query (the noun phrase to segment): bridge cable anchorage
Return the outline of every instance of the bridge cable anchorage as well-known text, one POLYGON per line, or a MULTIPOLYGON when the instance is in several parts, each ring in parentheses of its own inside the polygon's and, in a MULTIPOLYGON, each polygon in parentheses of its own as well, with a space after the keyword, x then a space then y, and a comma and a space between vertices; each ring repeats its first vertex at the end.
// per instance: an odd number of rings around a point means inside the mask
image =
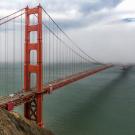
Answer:
POLYGON ((43 10, 53 22, 59 29, 71 42, 76 48, 80 50, 80 52, 81 52, 91 60, 97 63, 102 64, 102 63, 98 61, 94 58, 90 56, 77 45, 77 43, 76 43, 69 37, 67 33, 65 33, 62 29, 54 20, 44 8, 42 7, 43 10))

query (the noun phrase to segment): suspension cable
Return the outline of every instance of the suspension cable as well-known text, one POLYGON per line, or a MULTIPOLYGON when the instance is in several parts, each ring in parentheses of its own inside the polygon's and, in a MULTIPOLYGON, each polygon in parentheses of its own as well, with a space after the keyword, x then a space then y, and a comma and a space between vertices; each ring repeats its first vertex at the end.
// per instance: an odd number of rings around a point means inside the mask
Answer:
MULTIPOLYGON (((77 53, 75 54, 81 57, 83 57, 83 59, 85 59, 87 61, 91 62, 91 60, 90 60, 86 58, 85 58, 79 54, 74 50, 66 43, 65 42, 65 41, 58 37, 53 30, 51 30, 50 26, 47 26, 46 24, 42 22, 42 23, 54 36, 60 40, 61 40, 61 42, 69 48, 72 49, 74 53, 77 53)), ((51 19, 52 18, 49 18, 49 23, 51 19)), ((34 14, 36 17, 38 16, 34 14)), ((60 31, 63 33, 61 30, 60 31)), ((48 24, 50 25, 50 23, 48 24)), ((92 61, 93 61, 93 60, 92 59, 92 61)), ((97 63, 97 62, 96 61, 96 63, 97 63)), ((98 63, 99 63, 99 62, 98 61, 98 63)), ((100 64, 101 64, 101 63, 100 62, 100 64)))
POLYGON ((18 15, 5 21, 1 23, 0 24, 1 25, 5 24, 6 23, 19 17, 23 15, 25 13, 22 13, 18 15))
MULTIPOLYGON (((23 74, 22 76, 23 72, 22 66, 23 66, 22 60, 22 56, 23 52, 22 54, 23 48, 23 38, 22 40, 23 32, 23 26, 22 22, 23 24, 22 19, 22 15, 21 18, 21 54, 20 52, 21 58, 21 90, 23 87, 23 74)), ((22 12, 22 11, 21 10, 21 12, 22 12)))
POLYGON ((43 23, 44 26, 57 38, 65 45, 70 49, 73 50, 74 53, 77 53, 75 54, 81 57, 90 62, 92 61, 90 61, 86 58, 85 58, 79 54, 74 50, 66 43, 65 42, 65 41, 56 35, 50 28, 51 27, 49 27, 43 23))
POLYGON ((2 18, 0 18, 0 21, 4 19, 9 18, 9 17, 14 15, 24 10, 26 8, 23 8, 9 15, 2 18))
POLYGON ((103 63, 99 62, 94 58, 90 56, 80 48, 77 44, 78 43, 76 43, 63 31, 60 27, 53 19, 43 7, 42 8, 43 10, 51 20, 52 22, 53 20, 53 22, 60 30, 72 43, 77 49, 78 49, 86 56, 91 60, 96 62, 97 63, 101 64, 103 63))

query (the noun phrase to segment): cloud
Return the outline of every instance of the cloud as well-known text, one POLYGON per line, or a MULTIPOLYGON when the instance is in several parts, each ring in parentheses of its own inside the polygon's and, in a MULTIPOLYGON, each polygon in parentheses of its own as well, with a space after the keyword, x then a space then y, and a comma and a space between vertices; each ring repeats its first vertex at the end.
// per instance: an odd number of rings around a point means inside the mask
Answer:
MULTIPOLYGON (((110 8, 114 8, 122 1, 120 0, 83 0, 75 1, 77 0, 72 0, 72 4, 70 1, 60 0, 54 0, 44 1, 45 0, 41 1, 43 7, 47 10, 60 26, 64 29, 71 29, 83 27, 86 27, 91 24, 101 21, 107 16, 108 16, 108 13, 107 13, 110 8)), ((26 5, 33 6, 37 6, 40 1, 41 0, 16 0, 13 2, 10 1, 12 0, 3 0, 1 1, 0 10, 1 8, 0 16, 2 17, 7 15, 21 8, 26 7, 26 5)))
POLYGON ((126 24, 130 24, 131 26, 131 24, 135 25, 135 18, 123 18, 115 21, 113 21, 110 23, 108 23, 112 25, 119 24, 123 25, 126 24))
MULTIPOLYGON (((118 0, 74 0, 70 1, 60 0, 47 0, 46 2, 42 1, 43 6, 62 28, 68 32, 71 36, 86 52, 100 61, 104 62, 127 63, 134 63, 134 59, 135 55, 134 50, 135 50, 134 43, 135 43, 134 36, 135 34, 134 29, 135 25, 134 20, 135 17, 134 13, 135 5, 133 0, 122 0, 124 1, 118 0)), ((2 0, 0 7, 2 12, 1 15, 10 13, 15 10, 19 9, 26 6, 28 4, 31 6, 37 5, 39 3, 35 0, 32 4, 31 1, 24 0, 16 1, 15 3, 11 3, 11 0, 2 0), (10 11, 9 9, 10 6, 10 11)))
POLYGON ((135 1, 129 0, 124 0, 124 1, 120 3, 120 4, 116 6, 117 7, 113 9, 112 13, 112 17, 110 18, 108 19, 110 19, 107 23, 111 25, 114 25, 118 23, 119 24, 131 24, 131 25, 135 24, 134 21, 135 23, 135 16, 134 11, 135 13, 134 9, 135 11, 135 1))
POLYGON ((102 0, 95 2, 96 3, 85 2, 81 5, 80 6, 80 12, 84 13, 85 14, 90 14, 91 12, 95 12, 103 9, 106 8, 108 9, 116 7, 121 1, 122 0, 102 0))
POLYGON ((60 26, 64 29, 70 29, 86 27, 95 23, 95 24, 101 22, 110 15, 110 11, 116 7, 122 0, 98 0, 92 1, 94 0, 77 1, 73 0, 72 3, 72 4, 68 1, 67 1, 63 3, 63 0, 57 0, 60 2, 56 4, 55 4, 54 0, 51 0, 50 3, 53 3, 54 1, 54 4, 47 8, 47 10, 60 26), (55 15, 54 13, 55 11, 55 15))
POLYGON ((96 59, 102 62, 106 63, 110 62, 111 63, 132 64, 135 63, 134 61, 135 55, 134 51, 135 49, 134 42, 135 44, 135 37, 134 39, 135 32, 132 25, 126 25, 116 24, 114 25, 104 25, 100 27, 88 28, 86 30, 86 28, 79 30, 79 29, 75 31, 71 30, 69 33, 74 40, 79 44, 81 48, 83 48, 85 52, 92 56, 96 59))
POLYGON ((91 15, 87 15, 87 22, 91 18, 92 22, 87 23, 87 25, 85 24, 82 29, 73 31, 71 29, 70 34, 72 37, 80 46, 82 48, 89 54, 97 59, 102 62, 122 63, 123 64, 135 64, 134 59, 135 55, 134 51, 135 49, 134 45, 135 41, 134 35, 135 35, 134 29, 135 25, 135 19, 134 10, 135 8, 132 8, 134 3, 132 0, 125 0, 120 3, 114 7, 110 9, 104 8, 102 10, 96 11, 91 11, 91 15))
POLYGON ((125 0, 117 6, 116 11, 125 11, 129 12, 130 11, 134 11, 135 9, 135 1, 133 0, 125 0))

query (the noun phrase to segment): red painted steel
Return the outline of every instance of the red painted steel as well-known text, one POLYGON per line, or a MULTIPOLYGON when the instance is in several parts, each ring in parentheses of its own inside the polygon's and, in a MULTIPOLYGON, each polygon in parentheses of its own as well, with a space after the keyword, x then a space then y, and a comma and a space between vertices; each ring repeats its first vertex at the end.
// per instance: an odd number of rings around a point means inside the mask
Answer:
POLYGON ((34 119, 37 123, 39 127, 43 127, 42 114, 42 105, 43 95, 41 94, 42 90, 42 10, 41 6, 39 6, 35 8, 31 8, 31 9, 27 7, 25 10, 25 20, 26 18, 25 27, 25 51, 24 74, 24 91, 26 92, 30 91, 31 87, 31 74, 34 73, 36 74, 36 89, 37 93, 35 97, 36 99, 37 100, 33 99, 33 102, 29 102, 25 103, 25 107, 24 108, 25 112, 25 117, 31 120, 33 120, 34 119), (30 53, 32 50, 36 50, 37 52, 37 63, 36 65, 32 65, 30 61, 30 53), (37 32, 37 43, 34 44, 30 42, 30 33, 34 31, 35 32, 37 32), (38 24, 36 25, 30 25, 30 15, 33 15, 31 14, 37 15, 38 20, 38 24), (33 104, 34 104, 36 108, 33 109, 33 104))
POLYGON ((82 79, 95 74, 102 71, 107 69, 113 67, 113 65, 106 65, 99 67, 92 70, 93 69, 82 72, 76 74, 68 77, 64 79, 60 80, 58 80, 44 87, 43 88, 43 92, 46 93, 51 93, 51 92, 67 85, 82 79))
MULTIPOLYGON (((105 70, 109 68, 113 67, 113 65, 107 65, 103 66, 93 69, 83 72, 70 76, 64 79, 58 80, 47 85, 43 87, 43 91, 39 93, 43 94, 47 94, 51 93, 51 92, 56 90, 67 85, 77 81, 86 77, 91 76, 97 73, 105 70)), ((20 95, 21 94, 16 94, 16 96, 14 96, 11 100, 11 97, 6 97, 1 99, 0 102, 1 100, 0 104, 0 108, 4 108, 7 109, 8 104, 12 99, 12 101, 14 104, 14 106, 18 106, 25 103, 30 102, 31 102, 33 98, 37 95, 37 91, 34 89, 30 91, 25 91, 20 95)))
POLYGON ((7 109, 8 111, 12 111, 14 108, 14 102, 11 101, 7 103, 7 109))
MULTIPOLYGON (((32 8, 27 7, 25 10, 25 40, 24 59, 24 89, 21 93, 15 94, 12 98, 9 96, 0 98, 0 108, 4 108, 8 110, 9 111, 13 110, 13 108, 22 104, 24 104, 24 114, 27 119, 33 120, 37 122, 38 126, 42 128, 43 126, 42 114, 43 94, 49 94, 55 90, 82 79, 86 77, 90 76, 107 69, 112 67, 114 65, 104 65, 100 67, 75 74, 71 76, 57 80, 45 86, 43 85, 42 74, 42 25, 42 7, 39 5, 38 7, 32 8), (30 59, 30 55, 32 50, 35 50, 37 53, 37 63, 36 65, 32 65, 30 59), (32 73, 36 74, 36 88, 31 88, 31 74, 34 74, 32 73), (30 34, 32 32, 37 32, 37 42, 35 43, 31 43, 30 34), (36 15, 38 19, 38 23, 34 25, 30 23, 30 16, 32 15, 36 15)), ((12 19, 15 19, 15 17, 7 20, 8 21, 12 19)), ((20 14, 23 15, 24 13, 20 14)))

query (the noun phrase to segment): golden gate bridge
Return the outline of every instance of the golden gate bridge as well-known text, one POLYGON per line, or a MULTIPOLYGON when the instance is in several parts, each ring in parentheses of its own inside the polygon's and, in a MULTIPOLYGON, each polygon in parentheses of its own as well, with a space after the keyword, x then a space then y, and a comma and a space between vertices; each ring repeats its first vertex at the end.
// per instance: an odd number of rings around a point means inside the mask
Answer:
POLYGON ((105 64, 100 62, 86 53, 71 39, 53 19, 40 4, 39 6, 31 8, 27 7, 20 10, 0 19, 0 48, 1 46, 0 53, 1 54, 0 61, 0 84, 1 82, 0 91, 0 107, 11 111, 17 106, 24 104, 24 115, 27 119, 35 121, 39 127, 43 127, 42 109, 43 107, 43 95, 48 94, 60 88, 79 80, 97 73, 112 67, 114 66, 111 64, 105 64))

